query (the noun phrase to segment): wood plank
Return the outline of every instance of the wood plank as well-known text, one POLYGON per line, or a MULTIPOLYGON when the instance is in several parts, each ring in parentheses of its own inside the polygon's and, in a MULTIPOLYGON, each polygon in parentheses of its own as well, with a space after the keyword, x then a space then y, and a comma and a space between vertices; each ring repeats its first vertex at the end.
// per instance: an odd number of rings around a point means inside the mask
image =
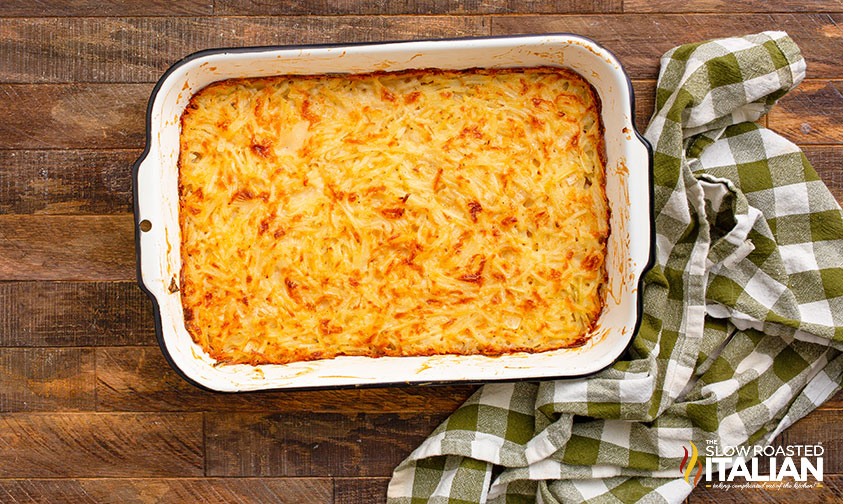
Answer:
POLYGON ((377 0, 345 0, 333 1, 327 0, 275 2, 268 0, 216 0, 215 5, 215 14, 226 15, 390 15, 413 14, 417 15, 448 14, 460 15, 464 14, 523 13, 563 13, 620 12, 622 0, 526 0, 407 0, 400 2, 384 2, 377 0))
POLYGON ((745 34, 747 26, 772 29, 786 26, 808 60, 811 76, 826 78, 843 77, 843 68, 834 58, 843 48, 843 33, 838 26, 840 14, 795 14, 628 14, 556 15, 450 16, 383 16, 171 18, 88 18, 0 19, 0 81, 10 83, 49 82, 151 82, 157 80, 168 66, 194 51, 211 47, 373 41, 554 32, 578 33, 593 38, 615 52, 633 78, 656 78, 659 57, 666 51, 679 44, 719 37, 745 34))
MULTIPOLYGON (((487 35, 489 30, 488 19, 476 16, 376 16, 342 17, 182 17, 80 18, 0 19, 0 81, 21 83, 42 82, 152 82, 157 80, 168 67, 180 59, 198 50, 217 47, 331 43, 438 38, 487 35)), ((111 110, 102 106, 101 111, 111 110)))
POLYGON ((843 145, 839 146, 809 146, 802 147, 806 156, 839 203, 843 204, 843 169, 841 169, 841 160, 843 160, 843 145))
MULTIPOLYGON (((82 149, 141 149, 145 143, 145 108, 152 86, 147 84, 86 84, 62 85, 46 84, 24 85, 0 85, 0 98, 6 97, 5 106, 0 112, 0 149, 57 148, 82 149), (30 113, 35 102, 46 108, 59 108, 78 107, 76 119, 59 116, 54 120, 49 117, 30 113), (109 110, 104 115, 101 110, 109 110)), ((633 81, 636 97, 636 121, 639 127, 645 125, 652 113, 655 89, 655 80, 633 81)), ((120 182, 120 191, 128 191, 130 186, 115 179, 101 182, 107 189, 120 182)), ((117 163, 113 170, 119 170, 120 160, 106 158, 92 158, 92 163, 117 163)), ((13 200, 18 190, 4 189, 6 200, 13 200)), ((73 154, 52 154, 51 159, 72 158, 73 154)), ((36 203, 25 203, 27 197, 19 196, 23 201, 6 204, 32 205, 36 203)), ((84 201, 81 206, 95 206, 104 204, 84 201)), ((104 205, 120 205, 116 200, 104 205)), ((12 169, 8 178, 15 177, 12 169)), ((119 198, 119 193, 111 197, 119 198)))
POLYGON ((27 0, 4 0, 0 5, 0 16, 5 17, 71 16, 169 16, 210 14, 213 9, 213 0, 181 0, 177 3, 166 0, 101 0, 93 2, 89 0, 51 0, 47 2, 27 0))
MULTIPOLYGON (((743 488, 706 488, 704 482, 700 482, 686 501, 689 504, 743 504, 749 502, 756 504, 795 503, 809 502, 815 504, 835 504, 840 502, 841 494, 843 494, 843 475, 825 474, 822 483, 822 487, 806 488, 783 488, 779 489, 743 488)), ((746 483, 745 478, 735 478, 732 484, 736 486, 746 483)))
POLYGON ((135 414, 61 413, 39 414, 10 413, 0 415, 0 478, 53 477, 116 477, 201 476, 203 472, 202 431, 202 414, 135 414))
POLYGON ((23 479, 0 480, 0 502, 67 504, 193 504, 197 503, 218 504, 299 504, 329 504, 333 501, 332 494, 333 484, 329 478, 171 478, 135 479, 109 478, 105 479, 23 479))
MULTIPOLYGON (((812 412, 781 433, 773 442, 773 446, 782 446, 808 444, 813 445, 821 444, 824 448, 823 463, 824 474, 843 474, 843 423, 840 422, 841 414, 840 410, 819 409, 812 412)), ((762 457, 759 461, 759 473, 769 472, 768 458, 762 457)))
POLYGON ((406 387, 236 394, 221 394, 202 391, 188 384, 171 369, 158 348, 130 348, 97 348, 97 409, 121 411, 254 411, 267 412, 395 412, 441 414, 452 412, 464 402, 476 388, 472 386, 406 387))
POLYGON ((710 13, 737 12, 839 12, 843 11, 843 0, 780 0, 773 2, 765 0, 696 0, 692 2, 685 0, 625 0, 623 6, 623 12, 628 13, 710 13))
POLYGON ((135 282, 5 282, 0 282, 0 346, 36 347, 41 346, 156 345, 151 302, 135 282))
POLYGON ((840 76, 843 71, 837 56, 843 49, 843 32, 838 26, 841 22, 837 15, 813 14, 695 14, 687 15, 665 14, 625 14, 621 15, 559 16, 497 16, 491 19, 491 35, 498 35, 553 32, 569 32, 587 36, 604 45, 616 55, 632 78, 657 78, 660 56, 677 45, 714 38, 739 35, 764 30, 777 30, 786 27, 789 34, 800 47, 806 59, 811 78, 840 76))
MULTIPOLYGON (((145 142, 145 108, 152 85, 142 84, 94 84, 62 85, 40 84, 36 85, 0 85, 0 97, 7 97, 7 107, 0 111, 0 149, 26 148, 30 145, 42 148, 76 148, 141 149, 145 142), (61 116, 55 120, 37 115, 30 117, 30 111, 36 102, 55 108, 66 109, 72 104, 80 106, 77 112, 83 119, 71 119, 61 116), (108 114, 100 114, 100 107, 109 109, 108 114)), ((835 81, 808 79, 781 100, 770 114, 770 127, 784 133, 799 144, 843 143, 843 133, 840 126, 843 106, 838 94, 843 81, 835 81)), ((636 125, 643 131, 653 111, 655 87, 655 79, 633 80, 636 100, 636 125)), ((15 197, 12 189, 5 190, 7 200, 15 197)), ((52 159, 60 159, 63 154, 53 154, 52 159)), ((121 185, 122 191, 128 191, 128 185, 121 185)), ((96 205, 100 203, 86 203, 81 205, 96 205)), ((64 154, 69 159, 74 154, 64 154)), ((100 162, 109 162, 107 157, 100 162)))
POLYGON ((97 215, 79 216, 52 216, 0 215, 0 277, 7 280, 127 280, 136 277, 135 264, 134 221, 132 215, 101 216, 97 215))
POLYGON ((653 114, 655 105, 655 100, 656 80, 637 80, 633 82, 633 89, 635 101, 635 105, 634 116, 636 129, 643 134, 653 114))
POLYGON ((812 80, 806 81, 779 101, 777 105, 770 113, 770 126, 794 142, 801 144, 843 144, 843 80, 812 80))
POLYGON ((421 443, 447 415, 409 414, 327 414, 323 413, 263 414, 235 413, 206 413, 206 475, 214 476, 389 476, 396 465, 421 443))
POLYGON ((111 214, 132 212, 132 165, 142 150, 84 150, 0 150, 0 214, 111 214))
POLYGON ((0 113, 0 149, 81 148, 141 148, 145 141, 145 121, 146 105, 153 86, 149 84, 95 85, 80 84, 62 85, 26 85, 0 85, 0 100, 5 104, 0 113))
MULTIPOLYGON (((841 390, 820 406, 818 409, 843 410, 843 390, 841 390)), ((838 414, 843 418, 843 411, 838 411, 838 414)))
POLYGON ((92 349, 72 348, 68 349, 44 348, 31 349, 0 348, 0 412, 23 411, 68 411, 91 410, 95 409, 95 372, 94 353, 92 349))
POLYGON ((386 494, 389 478, 335 478, 334 504, 380 504, 386 502, 386 494))

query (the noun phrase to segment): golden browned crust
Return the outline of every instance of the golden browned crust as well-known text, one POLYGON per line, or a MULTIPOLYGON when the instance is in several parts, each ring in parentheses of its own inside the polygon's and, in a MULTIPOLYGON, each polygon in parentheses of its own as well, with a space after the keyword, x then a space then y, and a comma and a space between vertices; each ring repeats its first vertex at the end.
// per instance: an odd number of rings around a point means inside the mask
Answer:
POLYGON ((390 356, 535 352, 584 344, 602 308, 609 209, 605 197, 605 157, 599 98, 585 80, 572 71, 547 67, 526 69, 446 71, 427 70, 349 75, 291 76, 227 80, 210 85, 193 96, 181 118, 179 181, 182 270, 180 281, 186 328, 194 339, 218 362, 260 364, 310 360, 345 355, 390 356))

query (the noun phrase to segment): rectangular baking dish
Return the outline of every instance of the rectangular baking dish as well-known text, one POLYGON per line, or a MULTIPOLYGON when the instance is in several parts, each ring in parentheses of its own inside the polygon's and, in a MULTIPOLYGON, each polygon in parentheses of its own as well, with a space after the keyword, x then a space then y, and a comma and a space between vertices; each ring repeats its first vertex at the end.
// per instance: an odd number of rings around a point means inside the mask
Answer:
POLYGON ((446 383, 574 377, 592 374, 612 364, 628 346, 641 320, 640 284, 643 273, 652 263, 654 235, 652 209, 652 149, 635 130, 632 87, 620 63, 610 52, 588 39, 566 33, 524 36, 343 45, 220 49, 198 52, 173 65, 158 82, 150 97, 146 119, 147 147, 134 166, 134 196, 139 285, 153 300, 157 337, 167 360, 183 378, 202 388, 228 392, 278 389, 446 383), (549 66, 573 68, 592 84, 601 99, 607 154, 607 195, 611 209, 611 231, 607 254, 608 284, 605 307, 590 340, 583 347, 536 353, 517 353, 495 357, 447 355, 420 357, 348 357, 278 365, 218 365, 191 339, 185 327, 178 285, 181 265, 179 228, 178 165, 180 116, 192 95, 212 82, 230 78, 286 74, 355 73, 431 68, 452 69, 549 66))

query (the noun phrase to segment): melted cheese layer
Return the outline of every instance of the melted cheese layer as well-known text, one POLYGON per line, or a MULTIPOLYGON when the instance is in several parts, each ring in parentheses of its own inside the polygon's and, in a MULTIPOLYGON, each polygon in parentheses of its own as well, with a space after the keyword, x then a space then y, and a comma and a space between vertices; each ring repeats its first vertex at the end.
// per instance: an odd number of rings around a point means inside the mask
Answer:
POLYGON ((547 67, 533 69, 437 71, 235 79, 212 84, 194 95, 182 116, 179 173, 182 270, 180 285, 187 329, 196 342, 219 362, 261 364, 355 355, 497 354, 515 351, 543 351, 583 343, 601 310, 608 225, 600 103, 586 81, 571 71, 547 67))

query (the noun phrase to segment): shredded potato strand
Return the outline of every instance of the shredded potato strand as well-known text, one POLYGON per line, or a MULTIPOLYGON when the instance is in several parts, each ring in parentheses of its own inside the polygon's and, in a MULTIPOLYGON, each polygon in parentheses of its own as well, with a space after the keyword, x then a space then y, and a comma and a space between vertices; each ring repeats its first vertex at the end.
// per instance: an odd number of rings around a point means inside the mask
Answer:
POLYGON ((194 340, 220 362, 261 364, 355 355, 497 354, 515 351, 539 351, 581 344, 601 311, 608 227, 602 130, 598 101, 588 84, 574 72, 553 68, 496 70, 436 71, 242 79, 214 83, 195 95, 183 114, 180 157, 181 293, 187 328, 194 340))

